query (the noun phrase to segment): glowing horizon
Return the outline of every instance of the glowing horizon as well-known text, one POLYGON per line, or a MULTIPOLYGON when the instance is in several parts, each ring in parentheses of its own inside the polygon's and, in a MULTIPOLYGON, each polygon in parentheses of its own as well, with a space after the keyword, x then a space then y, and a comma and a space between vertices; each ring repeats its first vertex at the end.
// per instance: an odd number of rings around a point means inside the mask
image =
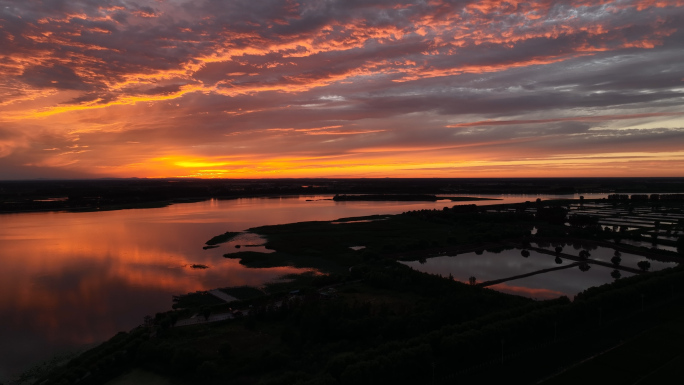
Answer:
POLYGON ((0 0, 0 180, 41 178, 166 177, 221 178, 484 177, 684 176, 684 0, 522 1, 514 0, 334 1, 274 0, 254 1, 118 0, 63 2, 0 0))

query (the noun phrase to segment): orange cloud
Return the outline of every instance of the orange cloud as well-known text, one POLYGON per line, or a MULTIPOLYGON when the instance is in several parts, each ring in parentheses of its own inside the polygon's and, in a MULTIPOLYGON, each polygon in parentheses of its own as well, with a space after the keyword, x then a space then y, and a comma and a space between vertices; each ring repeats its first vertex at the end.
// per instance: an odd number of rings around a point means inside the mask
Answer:
MULTIPOLYGON (((574 159, 579 142, 586 155, 595 155, 610 146, 614 164, 626 162, 640 141, 654 167, 681 175, 660 153, 669 153, 682 137, 679 104, 682 77, 680 41, 684 7, 682 0, 567 2, 500 0, 453 2, 436 0, 418 4, 393 5, 334 2, 335 7, 307 1, 284 3, 265 12, 248 1, 238 0, 235 8, 202 3, 189 12, 178 2, 141 1, 135 4, 110 7, 71 3, 60 8, 42 2, 42 7, 18 6, 5 15, 0 30, 0 42, 7 53, 0 61, 0 178, 26 169, 89 172, 105 176, 240 176, 419 175, 426 170, 437 176, 508 174, 514 166, 538 176, 545 161, 553 168, 571 167, 586 173, 607 172, 595 156, 591 164, 574 159), (48 151, 43 149, 67 149, 76 139, 89 148, 48 151), (611 128, 604 130, 603 121, 611 121, 611 128), (533 151, 540 158, 528 159, 533 151), (553 122, 553 130, 542 127, 553 122)), ((677 165, 678 156, 668 160, 677 165)))

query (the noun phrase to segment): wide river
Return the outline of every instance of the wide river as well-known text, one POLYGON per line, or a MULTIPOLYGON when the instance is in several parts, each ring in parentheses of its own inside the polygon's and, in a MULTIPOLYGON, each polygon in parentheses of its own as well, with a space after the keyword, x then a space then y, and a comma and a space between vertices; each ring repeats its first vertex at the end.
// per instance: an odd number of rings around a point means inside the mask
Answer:
MULTIPOLYGON (((176 204, 162 208, 79 213, 49 212, 0 215, 0 382, 53 355, 104 341, 119 331, 128 330, 142 323, 144 316, 171 309, 172 295, 234 285, 260 285, 299 269, 288 268, 247 269, 234 260, 221 257, 227 250, 227 244, 215 249, 203 250, 204 243, 214 236, 227 231, 241 231, 255 226, 381 214, 397 214, 405 211, 473 203, 480 205, 532 201, 537 198, 552 199, 557 196, 508 195, 486 197, 503 199, 494 201, 457 202, 337 202, 330 200, 331 196, 309 196, 205 201, 197 203, 176 204), (189 264, 208 264, 208 269, 191 269, 189 264)), ((605 196, 584 194, 590 199, 605 196)))

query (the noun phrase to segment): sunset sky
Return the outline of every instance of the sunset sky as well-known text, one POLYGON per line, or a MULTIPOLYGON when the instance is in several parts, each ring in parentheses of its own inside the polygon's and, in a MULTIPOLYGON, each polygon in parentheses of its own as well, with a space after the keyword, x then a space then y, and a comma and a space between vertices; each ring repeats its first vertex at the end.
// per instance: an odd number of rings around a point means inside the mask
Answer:
POLYGON ((684 176, 684 0, 528 0, 438 0, 410 1, 353 0, 0 0, 0 179, 124 177, 212 177, 235 178, 328 177, 471 177, 684 176))

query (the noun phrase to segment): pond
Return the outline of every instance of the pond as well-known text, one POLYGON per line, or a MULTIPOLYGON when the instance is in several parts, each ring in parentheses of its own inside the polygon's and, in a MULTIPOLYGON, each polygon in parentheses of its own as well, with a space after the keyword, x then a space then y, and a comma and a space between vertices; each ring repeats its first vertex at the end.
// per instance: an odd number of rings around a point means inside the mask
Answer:
POLYGON ((664 250, 668 251, 677 252, 677 248, 674 246, 665 245, 657 243, 652 243, 652 241, 640 241, 629 239, 622 239, 619 243, 640 247, 644 247, 659 250, 664 250))
MULTIPOLYGON (((539 270, 558 267, 553 256, 546 255, 531 251, 529 257, 522 257, 520 249, 509 249, 497 253, 485 251, 480 254, 473 252, 460 254, 453 256, 443 256, 428 258, 423 261, 408 261, 400 262, 419 271, 446 277, 450 274, 457 280, 463 282, 469 282, 470 277, 475 277, 478 282, 482 282, 500 279, 525 274, 539 270)), ((572 262, 567 260, 566 264, 572 262)))
MULTIPOLYGON (((555 255, 541 254, 530 249, 527 259, 521 255, 521 249, 509 249, 498 253, 487 251, 478 254, 474 252, 455 255, 428 258, 422 261, 413 261, 401 262, 416 270, 445 277, 452 276, 457 280, 465 283, 469 282, 470 277, 475 277, 478 283, 513 278, 507 281, 487 287, 495 290, 536 299, 545 299, 556 298, 564 295, 572 299, 576 294, 591 287, 613 282, 615 269, 590 263, 588 271, 583 271, 577 266, 543 272, 531 276, 516 278, 518 276, 553 268, 561 268, 575 263, 575 261, 560 258, 558 264, 555 255)), ((614 255, 614 249, 605 247, 580 244, 565 244, 562 252, 576 257, 583 248, 590 251, 590 259, 611 263, 611 259, 614 255)), ((621 253, 621 266, 636 268, 639 261, 648 260, 651 265, 650 272, 676 266, 675 262, 663 262, 628 253, 621 253)), ((635 275, 627 271, 619 270, 620 278, 635 275)), ((552 250, 552 246, 532 244, 532 246, 552 250)))
MULTIPOLYGON (((561 252, 578 257, 580 250, 585 249, 590 252, 590 259, 596 260, 608 263, 612 263, 611 260, 615 255, 615 249, 607 247, 585 244, 580 245, 578 244, 566 243, 562 245, 564 251, 561 252)), ((648 261, 651 265, 649 271, 656 271, 671 267, 677 266, 677 263, 673 262, 658 261, 647 257, 621 251, 620 256, 621 259, 620 266, 623 266, 638 269, 638 262, 643 261, 648 261)), ((538 247, 553 251, 555 248, 545 245, 537 245, 538 247)))
MULTIPOLYGON (((611 275, 614 270, 609 268, 591 264, 589 271, 582 271, 577 267, 569 269, 553 271, 541 274, 505 282, 497 285, 490 286, 491 289, 511 294, 519 295, 540 300, 546 299, 557 298, 564 295, 571 299, 578 293, 591 287, 597 286, 612 282, 616 279, 611 275)), ((624 271, 619 271, 622 278, 628 277, 635 274, 624 271)))

